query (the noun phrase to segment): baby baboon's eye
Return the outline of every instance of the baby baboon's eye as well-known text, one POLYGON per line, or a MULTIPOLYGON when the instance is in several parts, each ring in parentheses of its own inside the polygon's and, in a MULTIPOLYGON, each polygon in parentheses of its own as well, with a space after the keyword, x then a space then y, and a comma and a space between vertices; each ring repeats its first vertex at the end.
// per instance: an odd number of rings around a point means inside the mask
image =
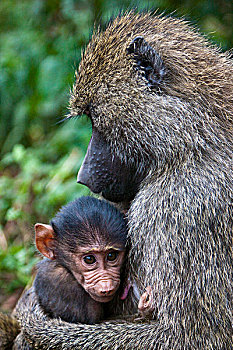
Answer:
POLYGON ((94 264, 96 261, 96 259, 94 255, 88 255, 83 258, 83 259, 86 264, 94 264))
POLYGON ((114 251, 112 251, 108 253, 107 258, 108 261, 113 261, 117 258, 118 254, 118 252, 114 251))

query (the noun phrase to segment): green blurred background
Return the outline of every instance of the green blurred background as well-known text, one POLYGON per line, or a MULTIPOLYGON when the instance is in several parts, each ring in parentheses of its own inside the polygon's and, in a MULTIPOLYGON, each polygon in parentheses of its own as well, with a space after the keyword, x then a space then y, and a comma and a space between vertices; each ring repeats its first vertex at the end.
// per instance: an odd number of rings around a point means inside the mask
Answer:
POLYGON ((86 118, 62 123, 58 123, 66 115, 69 96, 69 91, 74 81, 74 72, 79 63, 81 50, 89 40, 94 23, 106 23, 111 16, 118 14, 120 10, 125 10, 137 7, 138 10, 159 8, 160 12, 171 13, 175 16, 183 16, 197 26, 212 42, 216 43, 226 50, 232 48, 233 5, 231 0, 205 0, 201 1, 153 0, 141 1, 109 0, 0 0, 0 308, 5 311, 12 309, 20 293, 29 280, 38 257, 35 253, 33 241, 33 225, 37 222, 48 223, 59 207, 78 196, 88 194, 88 190, 76 183, 76 175, 81 164, 91 133, 91 126, 86 118))

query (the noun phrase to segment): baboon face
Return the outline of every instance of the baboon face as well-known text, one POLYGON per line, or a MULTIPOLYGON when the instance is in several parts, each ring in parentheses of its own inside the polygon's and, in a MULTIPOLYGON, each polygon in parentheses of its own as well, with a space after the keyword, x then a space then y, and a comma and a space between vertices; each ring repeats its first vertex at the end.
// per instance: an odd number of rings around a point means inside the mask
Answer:
MULTIPOLYGON (((152 89, 157 91, 164 75, 163 62, 152 47, 142 37, 138 36, 124 45, 124 56, 116 64, 108 67, 110 71, 108 75, 100 69, 95 71, 94 58, 91 62, 93 66, 92 72, 93 78, 89 80, 86 72, 90 70, 89 53, 87 48, 86 56, 80 64, 79 73, 71 101, 71 113, 86 113, 91 119, 93 132, 84 161, 78 175, 78 182, 87 186, 95 193, 101 193, 104 198, 113 202, 130 202, 139 190, 139 186, 149 170, 151 159, 151 131, 152 125, 151 116, 144 106, 149 106, 153 97, 152 89), (120 78, 115 82, 114 77, 121 71, 120 78), (146 90, 145 97, 142 89, 146 90), (147 128, 142 127, 144 122, 147 128)), ((109 57, 102 57, 104 67, 109 57)), ((97 62, 102 58, 97 56, 95 58, 97 62)))
POLYGON ((108 144, 105 140, 103 135, 94 128, 92 134, 84 161, 79 171, 77 181, 89 187, 92 192, 102 194, 104 198, 113 202, 127 202, 132 200, 137 192, 138 188, 143 176, 143 173, 139 173, 133 165, 128 165, 121 161, 117 155, 113 156, 108 144))

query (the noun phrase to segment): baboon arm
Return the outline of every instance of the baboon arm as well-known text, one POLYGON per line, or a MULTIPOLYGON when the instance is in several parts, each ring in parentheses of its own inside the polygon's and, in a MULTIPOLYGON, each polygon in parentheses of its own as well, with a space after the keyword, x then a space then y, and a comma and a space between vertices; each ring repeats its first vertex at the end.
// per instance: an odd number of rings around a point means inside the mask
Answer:
MULTIPOLYGON (((65 350, 71 349, 75 350, 82 349, 92 349, 105 350, 120 349, 124 350, 131 349, 155 349, 157 343, 158 343, 162 333, 164 338, 165 334, 164 329, 158 328, 156 321, 152 324, 146 323, 129 323, 125 321, 112 321, 94 325, 76 324, 67 323, 57 319, 51 319, 44 314, 37 302, 34 293, 31 291, 26 307, 21 304, 17 309, 17 316, 20 322, 24 338, 31 344, 33 349, 60 349, 65 350)), ((24 302, 27 300, 24 297, 24 302)))
POLYGON ((16 319, 12 316, 6 315, 0 312, 0 349, 3 350, 11 349, 15 338, 20 331, 20 328, 18 323, 16 319))

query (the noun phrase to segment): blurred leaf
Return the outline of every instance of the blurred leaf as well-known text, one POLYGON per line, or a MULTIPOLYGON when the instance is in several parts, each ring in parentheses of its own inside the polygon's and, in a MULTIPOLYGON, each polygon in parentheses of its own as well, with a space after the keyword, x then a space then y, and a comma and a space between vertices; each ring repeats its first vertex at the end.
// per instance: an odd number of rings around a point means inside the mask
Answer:
POLYGON ((19 210, 12 208, 8 209, 8 210, 6 214, 6 220, 9 221, 16 220, 22 217, 22 212, 19 210))

